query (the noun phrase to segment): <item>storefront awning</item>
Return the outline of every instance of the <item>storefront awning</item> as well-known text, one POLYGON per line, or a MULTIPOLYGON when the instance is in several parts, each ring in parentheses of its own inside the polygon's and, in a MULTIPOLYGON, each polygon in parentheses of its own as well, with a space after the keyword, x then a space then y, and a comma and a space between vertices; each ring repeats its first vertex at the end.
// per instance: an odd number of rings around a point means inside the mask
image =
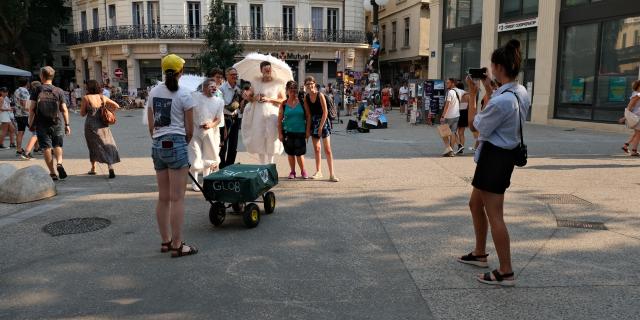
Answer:
POLYGON ((31 72, 15 68, 5 65, 0 64, 0 76, 18 76, 29 77, 32 75, 31 72))

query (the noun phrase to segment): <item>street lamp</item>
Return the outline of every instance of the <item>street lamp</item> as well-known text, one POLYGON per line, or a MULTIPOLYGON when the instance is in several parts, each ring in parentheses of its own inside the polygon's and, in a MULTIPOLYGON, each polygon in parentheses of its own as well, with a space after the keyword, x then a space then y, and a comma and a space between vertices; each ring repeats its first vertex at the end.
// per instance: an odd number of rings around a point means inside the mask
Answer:
POLYGON ((383 6, 387 4, 389 0, 364 0, 363 4, 366 11, 372 12, 372 28, 373 34, 372 49, 368 61, 366 68, 372 75, 377 74, 376 76, 373 76, 374 80, 377 76, 376 87, 379 91, 380 87, 379 81, 381 80, 379 73, 380 73, 379 66, 378 57, 381 46, 379 40, 379 27, 378 14, 379 6, 383 6))

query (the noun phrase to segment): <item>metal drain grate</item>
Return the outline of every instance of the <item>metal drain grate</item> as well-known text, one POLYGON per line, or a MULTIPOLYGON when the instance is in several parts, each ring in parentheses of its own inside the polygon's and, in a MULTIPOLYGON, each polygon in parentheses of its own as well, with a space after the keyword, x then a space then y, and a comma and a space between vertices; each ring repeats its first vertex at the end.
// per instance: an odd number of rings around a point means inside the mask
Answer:
POLYGON ((540 201, 550 204, 574 204, 588 206, 592 206, 594 204, 586 200, 570 194, 540 194, 532 196, 540 201))
POLYGON ((75 218, 67 220, 53 222, 43 227, 43 231, 50 234, 52 236, 59 236, 64 235, 84 233, 96 231, 107 227, 111 224, 111 220, 95 217, 90 218, 75 218))
POLYGON ((600 222, 578 221, 573 220, 569 220, 557 219, 557 227, 576 228, 586 229, 599 230, 608 230, 604 223, 600 222))

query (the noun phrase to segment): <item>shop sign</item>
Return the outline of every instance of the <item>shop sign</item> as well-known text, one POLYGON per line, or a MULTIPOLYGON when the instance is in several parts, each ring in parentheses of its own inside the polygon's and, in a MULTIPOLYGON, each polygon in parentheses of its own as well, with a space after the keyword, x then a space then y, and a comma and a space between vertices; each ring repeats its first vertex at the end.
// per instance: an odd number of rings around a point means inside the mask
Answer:
POLYGON ((288 52, 280 51, 282 52, 274 52, 262 53, 265 54, 270 55, 279 59, 284 60, 309 60, 311 59, 311 55, 310 53, 304 54, 288 52))
POLYGON ((503 32, 516 30, 537 27, 538 25, 538 19, 536 16, 535 18, 524 20, 498 24, 498 28, 497 31, 499 32, 503 32))

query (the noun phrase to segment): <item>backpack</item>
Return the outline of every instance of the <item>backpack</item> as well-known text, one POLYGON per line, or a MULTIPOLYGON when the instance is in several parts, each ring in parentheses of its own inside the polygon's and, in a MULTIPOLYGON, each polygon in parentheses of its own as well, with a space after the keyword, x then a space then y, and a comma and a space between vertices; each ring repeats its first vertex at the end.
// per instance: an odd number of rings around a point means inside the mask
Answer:
POLYGON ((326 106, 327 104, 328 117, 331 122, 337 118, 337 110, 334 102, 333 99, 329 98, 327 95, 323 94, 325 96, 326 106))
POLYGON ((52 88, 48 86, 42 86, 38 94, 37 99, 36 112, 37 116, 41 122, 55 125, 59 123, 59 102, 58 98, 54 93, 52 88))

